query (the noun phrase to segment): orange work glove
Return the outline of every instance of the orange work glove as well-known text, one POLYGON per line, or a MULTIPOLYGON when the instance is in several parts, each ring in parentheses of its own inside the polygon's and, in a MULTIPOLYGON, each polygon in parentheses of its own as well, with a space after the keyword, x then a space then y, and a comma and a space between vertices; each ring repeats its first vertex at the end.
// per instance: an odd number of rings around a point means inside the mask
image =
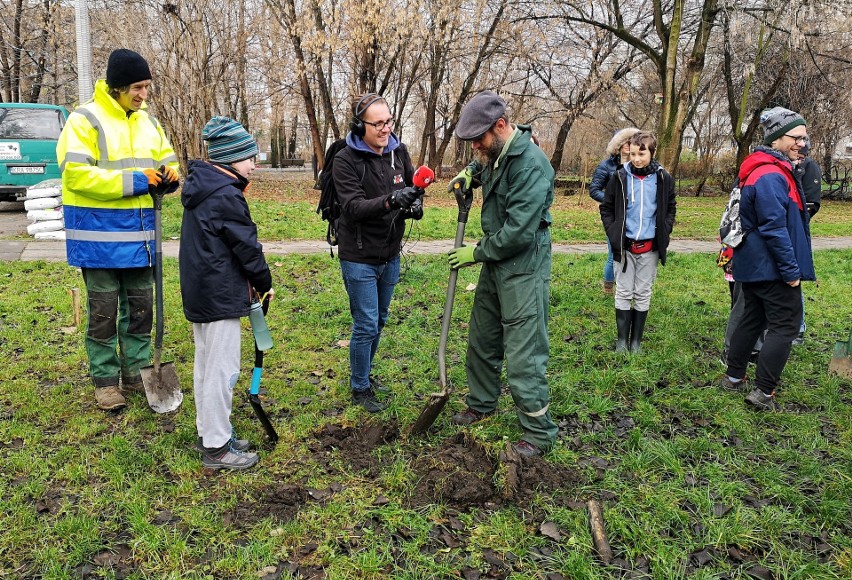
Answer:
POLYGON ((164 165, 160 167, 160 173, 163 177, 163 181, 166 183, 177 183, 179 180, 179 175, 177 171, 172 168, 164 165))
POLYGON ((149 189, 154 189, 158 187, 162 184, 163 177, 157 170, 153 169, 144 169, 142 172, 146 177, 148 181, 149 189))

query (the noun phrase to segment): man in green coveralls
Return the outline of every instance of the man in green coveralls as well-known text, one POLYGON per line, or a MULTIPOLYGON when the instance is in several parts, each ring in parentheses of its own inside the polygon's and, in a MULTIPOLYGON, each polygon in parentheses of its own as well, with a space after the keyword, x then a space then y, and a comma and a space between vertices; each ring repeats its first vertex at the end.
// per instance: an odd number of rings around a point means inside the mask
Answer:
POLYGON ((557 431, 549 411, 549 390, 546 374, 549 346, 547 325, 551 268, 550 206, 554 196, 554 172, 546 156, 532 140, 531 127, 522 125, 514 126, 508 122, 505 101, 492 91, 483 91, 472 98, 462 111, 455 133, 458 138, 470 142, 478 157, 450 183, 451 190, 458 182, 464 191, 482 185, 481 223, 484 235, 476 246, 464 246, 449 252, 449 263, 454 270, 480 262, 482 266, 470 320, 466 367, 469 390, 467 410, 452 417, 455 424, 470 425, 495 411, 501 388, 501 370, 505 359, 508 384, 524 434, 520 441, 513 443, 514 450, 524 456, 540 455, 552 447, 557 431))

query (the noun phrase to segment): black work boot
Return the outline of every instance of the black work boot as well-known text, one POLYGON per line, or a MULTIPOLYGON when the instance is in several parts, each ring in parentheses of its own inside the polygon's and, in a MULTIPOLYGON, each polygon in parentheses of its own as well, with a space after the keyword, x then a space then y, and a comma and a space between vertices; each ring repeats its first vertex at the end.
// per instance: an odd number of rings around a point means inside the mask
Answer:
POLYGON ((616 309, 617 339, 615 350, 617 352, 627 352, 632 319, 632 310, 624 310, 616 309))
POLYGON ((361 406, 370 413, 377 413, 385 410, 387 406, 379 402, 376 398, 372 388, 361 391, 352 391, 352 399, 353 403, 361 406))
POLYGON ((641 343, 648 312, 649 311, 639 311, 634 309, 633 311, 631 333, 630 348, 630 352, 637 353, 641 351, 641 343))

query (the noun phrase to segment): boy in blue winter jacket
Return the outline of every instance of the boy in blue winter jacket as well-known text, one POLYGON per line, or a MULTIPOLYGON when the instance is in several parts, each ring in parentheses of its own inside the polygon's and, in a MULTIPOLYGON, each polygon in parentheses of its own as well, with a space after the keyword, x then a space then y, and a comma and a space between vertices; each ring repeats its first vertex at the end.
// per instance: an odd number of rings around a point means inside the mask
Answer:
POLYGON ((745 159, 739 171, 741 186, 740 215, 745 236, 741 244, 734 249, 733 272, 735 280, 742 283, 744 312, 731 341, 726 373, 720 380, 720 385, 730 390, 750 391, 745 374, 752 346, 763 329, 767 329, 765 341, 758 359, 755 384, 746 397, 746 402, 759 410, 772 410, 776 408, 775 395, 779 379, 788 359, 792 341, 797 337, 802 316, 801 280, 816 280, 812 256, 808 214, 800 186, 794 177, 791 162, 799 159, 801 150, 808 142, 806 122, 799 114, 781 107, 774 107, 761 113, 761 122, 765 135, 762 145, 745 159))
POLYGON ((234 386, 239 378, 241 317, 248 316, 254 294, 273 298, 272 279, 244 196, 258 151, 254 138, 237 121, 217 115, 204 126, 202 137, 207 143, 208 161, 194 160, 190 162, 188 175, 180 198, 184 207, 179 256, 181 291, 185 316, 193 325, 195 352, 193 378, 197 428, 203 467, 210 469, 246 469, 258 463, 258 455, 248 451, 250 442, 235 437, 230 421, 234 386))

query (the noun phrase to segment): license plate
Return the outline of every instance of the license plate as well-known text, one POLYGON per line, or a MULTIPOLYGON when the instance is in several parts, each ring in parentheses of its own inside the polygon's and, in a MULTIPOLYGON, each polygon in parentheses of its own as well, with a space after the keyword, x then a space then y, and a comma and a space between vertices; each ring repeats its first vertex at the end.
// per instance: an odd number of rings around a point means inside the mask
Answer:
POLYGON ((44 167, 38 166, 14 166, 9 168, 9 172, 12 174, 44 174, 44 167))

